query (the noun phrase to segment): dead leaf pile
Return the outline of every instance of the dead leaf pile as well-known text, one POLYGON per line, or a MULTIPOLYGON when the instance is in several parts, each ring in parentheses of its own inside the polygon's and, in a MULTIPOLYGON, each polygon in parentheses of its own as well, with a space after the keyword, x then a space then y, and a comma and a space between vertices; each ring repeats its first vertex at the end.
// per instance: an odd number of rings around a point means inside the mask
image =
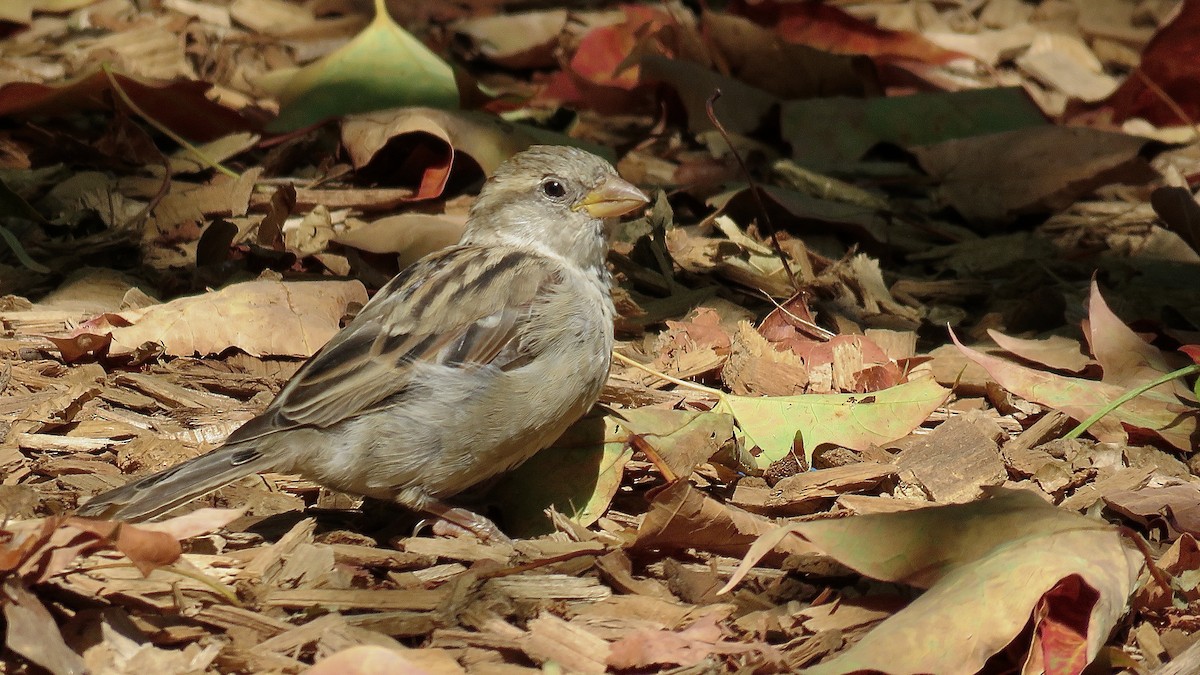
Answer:
POLYGON ((1199 503, 1200 221, 1196 33, 1200 0, 1044 0, 662 3, 351 3, 278 0, 38 0, 0 4, 0 522, 0 606, 4 613, 3 672, 559 672, 1072 673, 1104 668, 1141 675, 1200 670, 1199 503), (285 475, 265 474, 226 487, 160 524, 129 526, 70 517, 87 497, 211 449, 267 405, 298 367, 403 266, 458 239, 478 185, 511 155, 535 143, 571 144, 604 156, 656 198, 645 216, 615 226, 609 260, 617 309, 617 357, 599 406, 548 449, 472 498, 518 540, 509 546, 415 531, 415 516, 285 475))

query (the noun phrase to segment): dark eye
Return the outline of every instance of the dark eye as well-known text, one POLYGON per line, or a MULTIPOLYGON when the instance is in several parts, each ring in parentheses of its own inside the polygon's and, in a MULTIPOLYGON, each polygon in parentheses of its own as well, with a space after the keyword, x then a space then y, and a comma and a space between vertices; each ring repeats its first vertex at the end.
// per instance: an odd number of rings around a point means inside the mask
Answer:
POLYGON ((542 181, 540 188, 543 194, 552 199, 557 200, 563 198, 566 194, 566 188, 558 179, 549 178, 542 181))

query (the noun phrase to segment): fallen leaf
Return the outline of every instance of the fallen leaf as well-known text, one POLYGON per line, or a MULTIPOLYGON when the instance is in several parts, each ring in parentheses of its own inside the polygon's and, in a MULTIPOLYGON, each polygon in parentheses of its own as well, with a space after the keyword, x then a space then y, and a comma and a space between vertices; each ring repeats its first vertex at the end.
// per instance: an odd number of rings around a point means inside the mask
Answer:
POLYGON ((568 12, 564 9, 552 9, 543 11, 536 11, 471 18, 456 22, 452 27, 453 31, 471 44, 467 50, 468 57, 485 60, 502 67, 517 70, 541 68, 547 68, 555 65, 554 50, 567 26, 568 12))
POLYGON ((0 598, 6 623, 5 644, 11 650, 55 675, 82 675, 88 671, 83 659, 67 646, 53 617, 37 597, 14 579, 5 579, 0 589, 0 598))
POLYGON ((798 44, 803 44, 839 54, 863 54, 883 60, 907 59, 932 63, 945 63, 963 55, 936 46, 917 34, 883 29, 854 17, 837 7, 818 2, 793 2, 773 0, 737 0, 728 6, 729 13, 750 18, 760 24, 770 27, 787 41, 798 44))
POLYGON ((872 578, 929 588, 924 594, 880 624, 848 650, 806 671, 822 675, 866 671, 893 673, 932 673, 977 672, 994 655, 1008 647, 1034 616, 1037 638, 1029 648, 1038 651, 1037 660, 1091 663, 1124 611, 1143 564, 1140 554, 1124 544, 1121 535, 1106 523, 1058 508, 1028 491, 997 490, 992 498, 967 504, 792 524, 768 533, 744 560, 723 591, 730 590, 755 563, 756 557, 785 537, 801 537, 840 562, 872 578))
MULTIPOLYGON (((779 528, 769 519, 719 502, 697 489, 687 480, 679 480, 656 494, 644 519, 638 529, 634 548, 678 550, 693 548, 723 555, 743 555, 761 536, 779 528)), ((786 554, 811 554, 814 550, 808 543, 793 537, 789 540, 777 541, 760 554, 759 558, 778 546, 778 550, 786 554)))
POLYGON ((859 450, 893 441, 909 433, 946 401, 949 391, 927 377, 868 394, 811 394, 783 397, 761 397, 726 396, 715 410, 731 413, 746 436, 747 444, 759 447, 763 452, 755 457, 759 467, 763 469, 792 452, 798 436, 802 441, 806 460, 811 467, 812 453, 822 444, 829 443, 859 450))
MULTIPOLYGON (((1102 348, 1104 358, 1099 362, 1105 373, 1102 381, 1064 376, 1027 367, 965 347, 951 331, 951 336, 958 349, 972 361, 986 369, 991 378, 1007 390, 1033 402, 1055 408, 1081 422, 1129 391, 1174 370, 1159 351, 1136 335, 1111 312, 1093 282, 1089 304, 1089 310, 1096 313, 1094 323, 1089 321, 1087 331, 1090 341, 1102 348)), ((1167 383, 1133 398, 1090 426, 1088 432, 1101 441, 1125 442, 1126 434, 1122 426, 1157 436, 1182 451, 1190 452, 1200 431, 1194 395, 1188 388, 1167 383)))
POLYGON ((1100 186, 1118 182, 1136 184, 1151 179, 1155 174, 1139 154, 1148 140, 1139 137, 1084 128, 1048 126, 1027 128, 977 137, 952 140, 912 149, 922 167, 938 184, 937 195, 969 222, 1008 223, 1017 215, 1058 211, 1100 186))
POLYGON ((662 84, 673 90, 682 105, 687 118, 687 126, 693 133, 716 129, 706 110, 713 91, 720 90, 723 95, 712 103, 714 114, 728 132, 739 134, 750 134, 766 125, 773 110, 780 103, 775 97, 762 90, 730 77, 712 71, 702 65, 682 60, 653 54, 643 57, 639 65, 639 80, 647 85, 662 84))
POLYGON ((607 662, 609 666, 618 669, 644 669, 661 665, 693 666, 716 654, 743 654, 757 650, 756 645, 726 640, 719 624, 720 616, 709 614, 698 619, 686 628, 677 631, 663 630, 643 630, 634 632, 614 642, 607 662))
POLYGON ((1164 524, 1168 526, 1167 536, 1172 538, 1182 533, 1200 537, 1200 486, 1192 484, 1158 487, 1145 486, 1134 490, 1114 492, 1103 495, 1103 500, 1109 508, 1149 528, 1157 528, 1164 524))
MULTIPOLYGON (((253 125, 239 113, 209 99, 206 95, 213 87, 211 83, 195 81, 158 82, 114 72, 111 76, 144 113, 159 123, 191 140, 208 141, 236 132, 253 130, 253 125)), ((42 116, 59 117, 77 114, 82 110, 108 110, 112 107, 105 102, 112 99, 112 80, 99 68, 67 82, 51 85, 29 82, 11 82, 0 87, 0 116, 13 116, 23 118, 42 116)))
POLYGON ((1163 186, 1155 189, 1150 196, 1151 205, 1166 227, 1180 236, 1194 252, 1200 253, 1200 207, 1190 189, 1176 186, 1163 186))
POLYGON ((415 188, 414 200, 430 199, 441 196, 448 184, 465 185, 491 173, 510 156, 536 143, 575 145, 611 159, 611 151, 555 132, 507 122, 492 115, 473 111, 453 111, 422 107, 390 108, 348 116, 341 124, 342 142, 361 178, 377 176, 388 185, 410 185, 415 188))
POLYGON ((1200 28, 1200 0, 1183 0, 1178 6, 1174 18, 1157 32, 1142 50, 1138 66, 1110 96, 1095 107, 1104 110, 1111 110, 1113 121, 1119 123, 1131 118, 1142 118, 1157 126, 1189 125, 1200 116, 1200 101, 1194 83, 1200 72, 1200 48, 1194 38, 1200 28))
POLYGON ((581 39, 575 52, 561 71, 553 74, 539 92, 536 101, 568 103, 588 107, 603 112, 627 114, 634 110, 649 109, 652 99, 647 88, 641 85, 638 60, 630 61, 631 55, 666 54, 666 48, 656 38, 663 28, 675 24, 674 19, 662 10, 648 6, 626 5, 622 7, 625 21, 593 28, 581 39))
POLYGON ((860 99, 844 97, 806 99, 786 102, 781 109, 781 133, 791 147, 793 160, 802 165, 819 170, 852 166, 882 142, 904 147, 921 146, 997 133, 1048 126, 1045 116, 1024 91, 1016 87, 955 91, 860 99), (823 123, 830 118, 838 118, 839 124, 833 126, 823 123))
MULTIPOLYGON (((1031 369, 963 346, 952 333, 956 346, 969 359, 984 368, 992 378, 1005 389, 1033 402, 1060 410, 1078 421, 1084 420, 1125 393, 1125 389, 1093 380, 1073 378, 1031 369)), ((1088 431, 1099 440, 1109 442, 1126 442, 1127 436, 1121 427, 1122 423, 1130 427, 1151 432, 1182 451, 1190 451, 1194 446, 1193 438, 1198 428, 1192 408, 1182 405, 1172 397, 1164 397, 1153 391, 1127 402, 1091 426, 1088 431)))
MULTIPOLYGON (((1102 369, 1102 382, 1126 389, 1132 389, 1174 370, 1175 366, 1168 362, 1165 354, 1135 333, 1110 309, 1100 292, 1097 282, 1093 279, 1091 283, 1088 304, 1088 317, 1085 327, 1085 335, 1092 353, 1102 369)), ((1172 395, 1195 401, 1191 392, 1182 379, 1175 379, 1152 390, 1168 396, 1172 395)))
POLYGON ((591 525, 603 515, 621 484, 624 466, 634 453, 633 435, 642 438, 642 448, 648 447, 674 476, 687 478, 698 464, 705 463, 733 438, 733 421, 729 416, 710 412, 665 410, 652 408, 640 408, 611 413, 602 417, 588 416, 576 423, 554 444, 502 479, 491 494, 504 506, 509 532, 518 536, 535 536, 553 531, 553 524, 543 515, 550 506, 583 526, 591 525), (547 481, 545 476, 556 476, 555 481, 547 481))
POLYGON ((369 26, 348 43, 292 74, 276 93, 280 103, 280 113, 266 128, 276 132, 289 131, 347 114, 410 105, 458 108, 459 92, 453 69, 423 44, 393 21, 383 0, 375 0, 375 18, 369 26))
POLYGON ((514 536, 532 537, 554 532, 554 525, 545 512, 551 507, 583 526, 591 525, 602 516, 621 484, 625 464, 634 453, 627 443, 627 434, 612 417, 586 417, 576 423, 551 447, 539 453, 503 478, 489 493, 502 506, 505 514, 505 530, 514 536))
POLYGON ((1061 510, 1029 492, 1004 491, 991 499, 977 503, 858 518, 877 520, 865 531, 844 518, 844 527, 830 526, 836 522, 812 523, 805 535, 841 562, 876 578, 911 582, 910 573, 927 580, 939 561, 950 563, 922 596, 875 628, 849 650, 810 670, 817 675, 873 670, 885 672, 976 672, 992 656, 1007 647, 1037 613, 1057 617, 1083 613, 1082 631, 1074 636, 1060 635, 1057 645, 1045 637, 1051 628, 1040 622, 1035 628, 1040 637, 1029 650, 1046 649, 1038 660, 1055 662, 1063 658, 1090 664, 1123 613, 1143 563, 1140 554, 1124 545, 1121 536, 1108 524, 1061 510), (868 558, 883 550, 889 558, 903 551, 903 558, 913 564, 898 577, 881 573, 868 558))
POLYGON ((349 247, 372 253, 395 254, 398 258, 398 267, 402 269, 428 254, 457 243, 460 239, 465 225, 465 217, 416 213, 405 213, 385 217, 366 223, 361 223, 335 235, 331 241, 349 247))
POLYGON ((999 347, 1020 358, 1058 370, 1074 373, 1080 373, 1095 361, 1084 354, 1078 341, 1062 336, 1053 336, 1043 339, 1025 339, 1011 337, 989 328, 987 333, 999 347))
POLYGON ((131 326, 112 328, 111 355, 128 354, 145 342, 162 342, 168 355, 218 354, 232 346, 255 356, 268 355, 302 357, 311 356, 340 329, 340 321, 350 303, 365 303, 367 298, 364 286, 358 281, 285 282, 260 280, 236 284, 204 295, 185 297, 143 310, 119 313, 131 326))
POLYGON ((879 86, 867 58, 834 53, 805 45, 790 43, 774 32, 745 17, 705 10, 701 15, 701 27, 708 43, 720 55, 714 58, 721 66, 721 70, 739 81, 764 90, 773 95, 786 100, 844 96, 864 96, 879 86), (778 67, 780 63, 789 64, 785 70, 778 67))

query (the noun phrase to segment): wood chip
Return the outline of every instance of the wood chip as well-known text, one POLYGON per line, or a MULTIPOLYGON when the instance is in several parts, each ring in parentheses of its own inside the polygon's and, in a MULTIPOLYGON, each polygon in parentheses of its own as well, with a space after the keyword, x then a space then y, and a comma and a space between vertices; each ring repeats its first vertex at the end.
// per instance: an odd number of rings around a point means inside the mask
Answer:
POLYGON ((500 544, 485 544, 472 537, 440 538, 415 537, 402 540, 405 552, 445 559, 472 562, 487 560, 506 564, 515 552, 511 546, 500 544))
POLYGON ((364 609, 380 611, 412 610, 417 611, 429 611, 437 608, 439 604, 448 598, 448 590, 444 587, 431 590, 416 589, 396 590, 311 589, 285 590, 276 590, 269 592, 263 600, 263 604, 271 607, 300 608, 322 607, 338 609, 364 609))
POLYGON ((531 658, 540 663, 555 662, 569 672, 588 673, 604 673, 607 669, 607 660, 610 649, 608 643, 580 626, 569 623, 552 614, 543 613, 529 623, 529 632, 521 641, 521 648, 531 658))
POLYGON ((1002 485, 1008 476, 994 437, 985 433, 963 416, 955 416, 940 425, 920 442, 899 455, 894 463, 903 470, 911 471, 919 483, 936 502, 943 503, 958 503, 970 501, 980 497, 984 486, 1002 485))
POLYGON ((773 488, 765 485, 752 485, 747 481, 740 481, 730 502, 747 509, 762 513, 791 516, 813 513, 827 506, 833 500, 843 493, 875 489, 885 480, 896 475, 899 470, 896 465, 873 462, 860 462, 842 466, 800 473, 780 480, 773 488))
POLYGON ((612 593, 611 589, 600 584, 598 580, 592 577, 579 577, 561 574, 525 574, 491 579, 484 584, 486 589, 509 596, 517 600, 566 600, 571 601, 600 600, 610 597, 612 593))

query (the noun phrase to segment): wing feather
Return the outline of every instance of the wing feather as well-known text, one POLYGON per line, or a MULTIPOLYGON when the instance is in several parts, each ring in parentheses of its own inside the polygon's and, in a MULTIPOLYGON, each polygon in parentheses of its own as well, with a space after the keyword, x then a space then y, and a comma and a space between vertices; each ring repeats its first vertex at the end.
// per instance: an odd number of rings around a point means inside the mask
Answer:
POLYGON ((393 401, 409 387, 414 363, 424 362, 462 368, 489 365, 503 369, 522 365, 532 356, 518 338, 535 299, 546 287, 563 281, 557 262, 520 250, 456 246, 417 262, 386 285, 363 309, 357 317, 297 372, 266 411, 231 434, 226 443, 242 442, 299 426, 327 427, 393 401))

